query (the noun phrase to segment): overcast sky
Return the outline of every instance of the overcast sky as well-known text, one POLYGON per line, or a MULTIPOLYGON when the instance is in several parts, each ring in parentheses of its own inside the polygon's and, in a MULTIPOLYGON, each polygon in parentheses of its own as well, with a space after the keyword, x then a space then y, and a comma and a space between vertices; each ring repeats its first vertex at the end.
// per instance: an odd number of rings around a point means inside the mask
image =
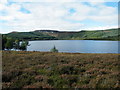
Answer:
POLYGON ((97 2, 99 1, 97 0, 84 0, 84 2, 79 0, 59 0, 61 1, 53 0, 9 0, 1 0, 0 3, 0 33, 7 33, 13 31, 18 31, 22 32, 27 31, 31 31, 43 29, 48 29, 66 31, 71 31, 90 30, 97 30, 111 28, 117 28, 118 26, 118 0, 114 0, 114 2, 110 2, 111 0, 102 0, 103 2, 97 2), (103 1, 107 1, 109 2, 105 2, 103 1))

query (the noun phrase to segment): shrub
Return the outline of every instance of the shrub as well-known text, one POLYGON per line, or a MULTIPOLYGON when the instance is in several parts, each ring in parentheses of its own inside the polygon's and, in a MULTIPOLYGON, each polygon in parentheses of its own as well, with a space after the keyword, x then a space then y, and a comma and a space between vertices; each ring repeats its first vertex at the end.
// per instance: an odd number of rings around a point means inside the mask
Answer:
POLYGON ((58 52, 58 51, 55 46, 49 51, 54 52, 58 52))
POLYGON ((55 87, 59 88, 63 88, 63 87, 66 83, 66 81, 64 79, 60 78, 61 77, 57 75, 53 75, 49 77, 47 81, 48 84, 55 87))
POLYGON ((68 66, 64 66, 60 68, 60 74, 77 74, 78 73, 78 69, 72 66, 66 65, 68 66))
POLYGON ((32 76, 28 74, 25 73, 15 79, 13 82, 14 83, 10 86, 13 88, 21 88, 26 85, 30 85, 30 84, 35 82, 34 76, 32 76))

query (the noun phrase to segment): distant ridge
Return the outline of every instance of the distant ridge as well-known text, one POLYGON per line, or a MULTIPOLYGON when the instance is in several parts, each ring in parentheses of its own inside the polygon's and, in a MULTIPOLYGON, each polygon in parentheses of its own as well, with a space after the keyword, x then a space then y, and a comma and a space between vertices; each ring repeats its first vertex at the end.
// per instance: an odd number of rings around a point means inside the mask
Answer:
POLYGON ((112 30, 116 30, 120 29, 120 28, 112 28, 110 29, 98 30, 86 30, 74 31, 65 31, 55 30, 47 29, 49 30, 44 29, 40 30, 34 30, 34 32, 78 32, 91 31, 99 31, 112 30))
POLYGON ((9 32, 12 33, 18 33, 18 31, 11 31, 13 32, 9 32))
POLYGON ((49 32, 47 33, 52 32, 50 33, 60 32, 56 30, 36 30, 33 32, 49 32))
POLYGON ((120 28, 115 28, 117 29, 100 30, 86 31, 88 30, 74 31, 66 31, 50 30, 37 30, 29 32, 15 32, 15 31, 11 33, 6 34, 2 34, 8 37, 10 37, 22 40, 24 39, 27 40, 119 40, 120 36, 120 28))

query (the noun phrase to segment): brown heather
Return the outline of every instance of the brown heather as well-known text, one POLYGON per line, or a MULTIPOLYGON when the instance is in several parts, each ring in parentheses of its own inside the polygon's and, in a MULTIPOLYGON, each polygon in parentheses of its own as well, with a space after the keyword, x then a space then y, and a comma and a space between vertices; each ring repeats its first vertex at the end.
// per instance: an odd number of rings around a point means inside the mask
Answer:
POLYGON ((119 79, 120 74, 118 69, 120 68, 119 63, 119 56, 120 54, 93 54, 67 53, 58 53, 44 52, 40 52, 20 51, 3 51, 2 54, 2 67, 3 71, 2 73, 2 77, 3 83, 2 81, 3 88, 120 88, 120 77, 119 79))

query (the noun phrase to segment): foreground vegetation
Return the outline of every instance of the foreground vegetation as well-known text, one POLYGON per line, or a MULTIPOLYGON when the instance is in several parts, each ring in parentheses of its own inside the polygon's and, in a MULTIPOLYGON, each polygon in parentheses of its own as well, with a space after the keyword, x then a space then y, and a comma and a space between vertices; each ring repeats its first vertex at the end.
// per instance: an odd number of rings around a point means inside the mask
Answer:
POLYGON ((120 88, 120 82, 119 84, 120 78, 119 79, 120 72, 119 74, 118 68, 120 68, 118 60, 118 57, 120 54, 87 54, 73 53, 75 54, 69 53, 59 53, 43 52, 39 52, 21 51, 3 51, 2 70, 3 68, 2 77, 3 83, 2 81, 3 88, 120 88))

